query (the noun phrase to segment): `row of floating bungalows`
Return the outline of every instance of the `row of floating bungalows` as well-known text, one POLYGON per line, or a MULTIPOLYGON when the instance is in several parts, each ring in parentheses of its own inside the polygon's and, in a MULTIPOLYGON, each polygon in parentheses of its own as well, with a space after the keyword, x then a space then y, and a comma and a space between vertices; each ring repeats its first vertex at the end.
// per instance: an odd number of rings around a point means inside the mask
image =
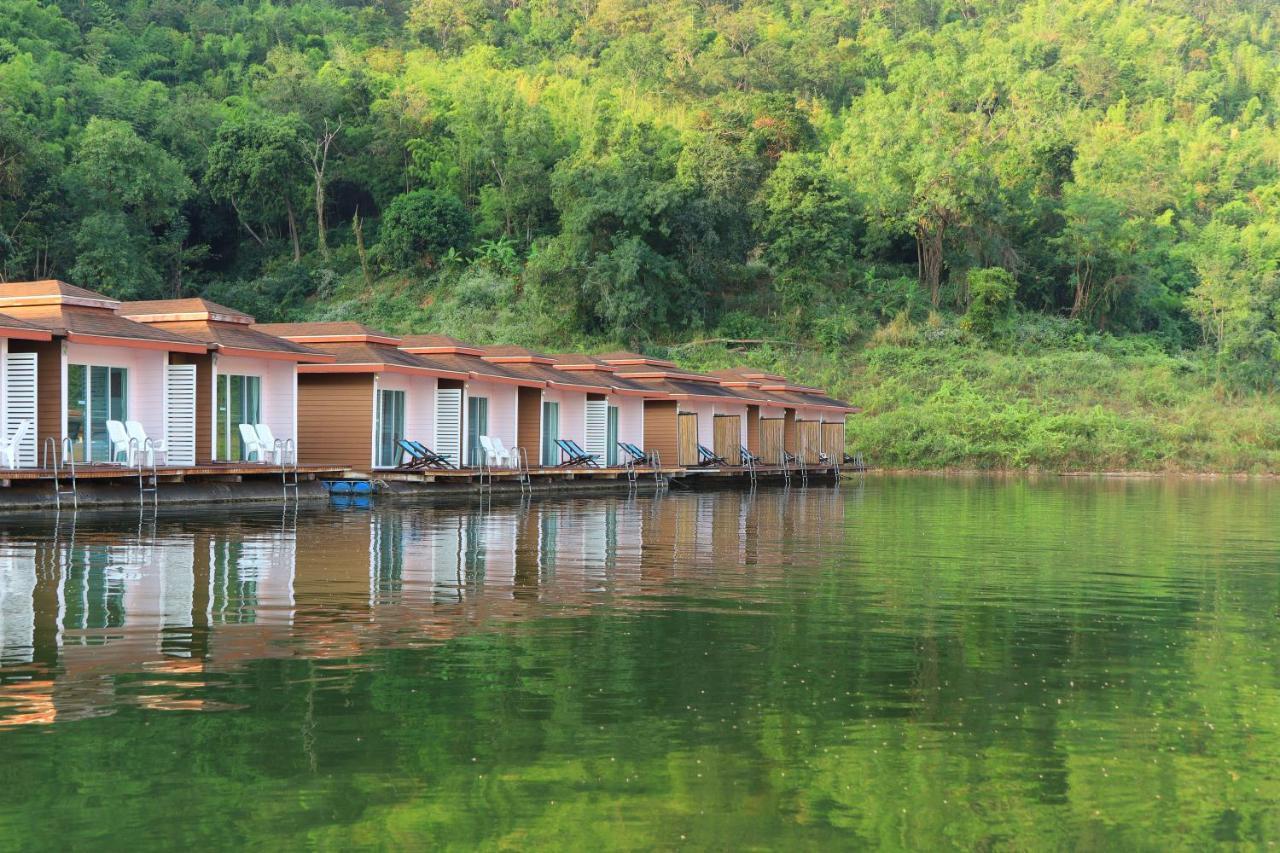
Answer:
POLYGON ((620 442, 655 452, 665 466, 698 467, 700 446, 737 465, 744 447, 767 465, 780 465, 788 452, 813 465, 843 457, 845 417, 856 408, 781 377, 740 367, 708 374, 685 371, 672 362, 628 352, 548 355, 515 346, 475 346, 443 335, 392 336, 353 322, 258 324, 246 314, 200 299, 123 302, 52 279, 0 284, 0 449, 14 441, 15 467, 48 467, 50 450, 83 464, 116 462, 107 422, 133 421, 164 450, 162 466, 193 466, 260 461, 261 453, 242 438, 241 425, 265 425, 271 435, 293 447, 297 463, 367 471, 397 468, 404 460, 399 439, 417 440, 466 468, 481 464, 483 436, 522 450, 530 467, 558 467, 564 460, 557 438, 574 442, 607 466, 625 464, 620 442))

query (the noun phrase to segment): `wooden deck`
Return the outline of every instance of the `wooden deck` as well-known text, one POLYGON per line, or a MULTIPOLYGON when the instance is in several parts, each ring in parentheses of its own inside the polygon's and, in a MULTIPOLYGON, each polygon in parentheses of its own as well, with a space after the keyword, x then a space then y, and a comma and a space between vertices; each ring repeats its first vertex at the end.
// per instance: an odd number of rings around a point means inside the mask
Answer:
MULTIPOLYGON (((281 467, 275 464, 246 462, 242 463, 216 463, 192 466, 157 465, 155 471, 157 478, 164 482, 181 482, 187 479, 232 480, 247 477, 281 477, 281 467)), ((77 480, 137 479, 139 473, 136 467, 97 463, 93 464, 77 464, 74 475, 77 480)), ((47 468, 22 468, 18 469, 0 469, 0 486, 30 481, 52 481, 56 472, 47 468)), ((296 470, 301 481, 327 477, 343 477, 348 473, 346 467, 333 465, 298 465, 296 470)), ((68 482, 71 477, 71 469, 64 467, 57 472, 58 478, 68 482)), ((143 468, 143 475, 149 477, 151 468, 143 468)))
MULTIPOLYGON (((378 469, 369 474, 353 475, 392 482, 427 482, 457 480, 467 481, 480 477, 483 472, 476 468, 456 469, 430 469, 422 471, 413 471, 390 469, 378 469)), ((534 467, 529 469, 529 475, 534 478, 569 479, 618 479, 627 477, 629 469, 621 466, 607 467, 560 466, 556 467, 534 467)), ((678 467, 666 467, 658 469, 646 467, 634 469, 638 478, 652 478, 657 474, 667 477, 682 476, 686 469, 678 467)), ((484 472, 485 476, 491 475, 495 481, 518 480, 521 473, 515 469, 495 468, 488 472, 484 472)))
MULTIPOLYGON (((481 477, 482 471, 475 468, 456 469, 430 469, 422 471, 413 471, 394 469, 380 469, 367 474, 348 471, 348 479, 375 479, 390 482, 405 482, 468 481, 481 477)), ((556 467, 534 467, 529 469, 529 477, 553 479, 626 479, 632 469, 622 466, 606 467, 560 466, 556 467)), ((668 478, 682 478, 687 476, 750 477, 753 469, 743 466, 696 467, 670 466, 656 469, 652 467, 637 467, 633 470, 638 479, 651 479, 658 475, 668 478)), ((757 477, 803 476, 799 467, 767 466, 755 466, 754 472, 757 477)), ((518 480, 520 475, 516 469, 494 468, 490 473, 495 481, 518 480)), ((836 467, 808 465, 806 469, 809 476, 829 476, 836 473, 836 467)))

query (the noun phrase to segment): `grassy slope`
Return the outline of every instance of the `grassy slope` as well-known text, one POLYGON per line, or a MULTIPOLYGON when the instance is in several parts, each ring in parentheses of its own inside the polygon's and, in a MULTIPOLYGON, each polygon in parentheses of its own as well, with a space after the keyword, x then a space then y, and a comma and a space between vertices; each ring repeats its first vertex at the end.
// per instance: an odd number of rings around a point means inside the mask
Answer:
MULTIPOLYGON (((917 342, 907 345, 881 345, 843 353, 749 354, 745 357, 830 389, 865 409, 850 419, 849 444, 876 466, 930 469, 942 468, 1153 471, 1280 472, 1280 399, 1275 395, 1225 395, 1195 362, 1154 352, 1139 354, 1090 350, 1055 349, 1013 354, 955 342, 932 344, 917 342)), ((734 356, 703 351, 686 360, 695 366, 714 367, 734 356)))
MULTIPOLYGON (((883 467, 992 469, 1280 472, 1280 395, 1225 393, 1198 358, 1167 355, 1146 339, 1103 336, 1063 321, 1027 316, 1018 323, 1001 349, 976 344, 951 321, 885 327, 865 346, 836 349, 762 347, 734 353, 721 346, 672 346, 664 353, 691 367, 703 370, 749 362, 825 388, 865 409, 849 421, 850 448, 863 452, 872 464, 883 467)), ((617 342, 584 338, 525 300, 517 299, 509 281, 483 276, 423 301, 409 281, 384 281, 372 294, 358 285, 313 308, 317 317, 364 320, 393 332, 440 331, 478 342, 516 343, 553 350, 599 351, 617 347, 617 342)))

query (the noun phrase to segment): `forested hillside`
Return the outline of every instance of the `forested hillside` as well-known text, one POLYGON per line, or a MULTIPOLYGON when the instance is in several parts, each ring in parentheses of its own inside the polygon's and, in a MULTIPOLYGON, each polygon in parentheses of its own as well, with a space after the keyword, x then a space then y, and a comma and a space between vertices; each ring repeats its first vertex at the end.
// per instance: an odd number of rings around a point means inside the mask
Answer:
MULTIPOLYGON (((0 0, 0 273, 7 279, 55 276, 126 298, 203 294, 271 319, 354 315, 394 329, 444 329, 461 336, 545 345, 608 343, 658 347, 715 338, 776 341, 752 357, 801 365, 826 352, 826 374, 853 394, 884 375, 875 347, 941 348, 962 382, 966 353, 1042 356, 1046 348, 1103 355, 1107 370, 1166 370, 1215 398, 1255 405, 1277 382, 1280 236, 1280 7, 1260 0, 1099 0, 1095 2, 700 2, 696 0, 317 0, 281 4, 211 0, 143 2, 0 0)), ((685 347, 672 352, 710 363, 718 354, 685 347)), ((1034 464, 1002 454, 981 464, 1034 464)), ((1255 443, 1280 442, 1272 422, 1255 443)))

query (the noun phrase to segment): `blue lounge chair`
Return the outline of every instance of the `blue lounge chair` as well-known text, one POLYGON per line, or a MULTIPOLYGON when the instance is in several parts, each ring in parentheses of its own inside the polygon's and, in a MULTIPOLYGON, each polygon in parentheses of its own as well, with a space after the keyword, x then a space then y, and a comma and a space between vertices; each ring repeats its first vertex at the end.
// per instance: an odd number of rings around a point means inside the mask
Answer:
POLYGON ((698 444, 699 463, 702 465, 711 465, 728 466, 729 464, 724 458, 715 454, 704 446, 698 444))
POLYGON ((588 467, 600 467, 597 455, 587 453, 572 440, 564 439, 556 439, 555 444, 561 450, 563 457, 562 466, 571 467, 580 465, 588 467))
POLYGON ((401 467, 408 467, 419 470, 427 468, 446 469, 455 467, 448 459, 446 455, 439 454, 433 451, 420 442, 416 441, 401 439, 397 443, 404 451, 410 454, 410 458, 407 463, 402 463, 401 467))
POLYGON ((630 458, 630 465, 643 464, 647 465, 652 463, 649 455, 632 443, 621 442, 617 442, 618 447, 624 451, 630 458))
POLYGON ((751 453, 745 446, 739 445, 739 452, 742 466, 755 466, 761 464, 762 460, 759 456, 751 453))

